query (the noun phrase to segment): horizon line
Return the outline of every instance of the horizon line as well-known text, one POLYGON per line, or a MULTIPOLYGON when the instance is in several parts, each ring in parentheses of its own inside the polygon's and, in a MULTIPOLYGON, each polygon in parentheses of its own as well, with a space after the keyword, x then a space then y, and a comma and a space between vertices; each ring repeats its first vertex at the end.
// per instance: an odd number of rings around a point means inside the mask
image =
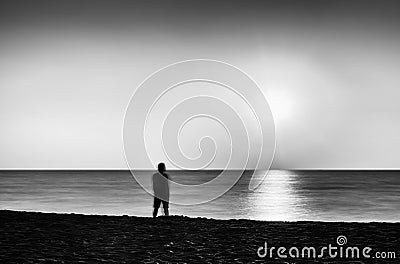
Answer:
MULTIPOLYGON (((125 168, 0 168, 0 171, 133 171, 149 171, 156 170, 156 168, 137 168, 133 169, 125 168)), ((307 171, 399 171, 400 168, 271 168, 268 170, 285 170, 302 171, 300 170, 307 171)), ((205 171, 228 170, 235 171, 244 169, 236 168, 229 169, 221 168, 206 168, 208 169, 194 170, 192 171, 201 171, 201 170, 205 171)), ((170 168, 170 171, 191 171, 193 170, 187 169, 170 168)), ((247 168, 243 171, 248 171, 255 170, 255 168, 247 168)))

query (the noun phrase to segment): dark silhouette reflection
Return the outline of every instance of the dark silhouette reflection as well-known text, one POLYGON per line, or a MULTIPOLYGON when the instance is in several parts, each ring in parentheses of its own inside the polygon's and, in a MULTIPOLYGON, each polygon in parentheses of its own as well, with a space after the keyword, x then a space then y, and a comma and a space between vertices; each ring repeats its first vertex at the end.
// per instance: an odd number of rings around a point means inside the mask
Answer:
POLYGON ((169 215, 169 176, 166 172, 166 167, 164 163, 159 163, 158 166, 158 170, 159 171, 154 174, 153 175, 153 180, 154 200, 153 205, 154 209, 153 211, 153 215, 154 219, 157 216, 158 210, 162 202, 164 211, 164 215, 167 216, 169 215))

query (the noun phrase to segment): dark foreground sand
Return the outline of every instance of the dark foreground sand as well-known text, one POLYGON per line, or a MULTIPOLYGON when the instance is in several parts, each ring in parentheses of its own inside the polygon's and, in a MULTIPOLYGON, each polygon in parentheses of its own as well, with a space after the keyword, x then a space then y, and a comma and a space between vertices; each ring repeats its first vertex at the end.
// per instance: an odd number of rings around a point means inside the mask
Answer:
POLYGON ((85 263, 233 263, 384 263, 400 263, 400 223, 334 223, 312 222, 268 222, 245 220, 219 220, 183 217, 179 216, 151 218, 120 216, 106 216, 67 214, 56 214, 4 211, 0 211, 0 263, 85 263), (278 259, 275 251, 273 259, 257 257, 257 249, 268 242, 268 247, 295 247, 312 246, 317 248, 330 245, 337 246, 336 238, 340 235, 347 236, 347 246, 372 247, 371 255, 378 251, 383 252, 395 252, 397 258, 389 260, 360 258, 356 259, 332 259, 327 256, 323 259, 278 259))

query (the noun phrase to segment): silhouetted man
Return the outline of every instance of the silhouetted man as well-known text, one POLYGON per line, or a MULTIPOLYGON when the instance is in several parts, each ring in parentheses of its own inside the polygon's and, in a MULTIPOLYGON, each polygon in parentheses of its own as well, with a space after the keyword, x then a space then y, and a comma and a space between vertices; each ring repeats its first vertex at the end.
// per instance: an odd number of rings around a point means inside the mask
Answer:
POLYGON ((168 206, 169 208, 169 180, 168 182, 169 177, 166 173, 166 168, 164 163, 159 163, 158 166, 158 172, 156 172, 153 176, 154 203, 153 204, 154 208, 153 215, 154 219, 157 216, 158 210, 162 202, 164 211, 164 215, 167 216, 169 215, 168 206))

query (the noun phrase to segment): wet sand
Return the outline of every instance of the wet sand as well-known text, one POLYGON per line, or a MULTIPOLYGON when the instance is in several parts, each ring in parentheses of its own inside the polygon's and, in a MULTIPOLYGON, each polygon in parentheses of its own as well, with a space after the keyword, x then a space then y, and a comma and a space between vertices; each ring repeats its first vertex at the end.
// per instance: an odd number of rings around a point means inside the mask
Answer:
POLYGON ((8 211, 2 210, 0 214, 0 263, 400 263, 400 223, 351 223, 329 222, 268 222, 248 220, 220 220, 201 218, 192 218, 179 216, 151 218, 123 216, 110 216, 24 212, 8 211), (258 248, 268 243, 268 248, 272 247, 301 248, 305 246, 319 248, 330 245, 338 246, 336 238, 341 235, 346 236, 348 242, 341 247, 371 247, 370 259, 361 257, 357 259, 341 258, 298 258, 280 259, 275 250, 272 257, 260 258, 257 254, 258 248), (397 258, 384 260, 373 258, 376 252, 394 252, 397 258))

